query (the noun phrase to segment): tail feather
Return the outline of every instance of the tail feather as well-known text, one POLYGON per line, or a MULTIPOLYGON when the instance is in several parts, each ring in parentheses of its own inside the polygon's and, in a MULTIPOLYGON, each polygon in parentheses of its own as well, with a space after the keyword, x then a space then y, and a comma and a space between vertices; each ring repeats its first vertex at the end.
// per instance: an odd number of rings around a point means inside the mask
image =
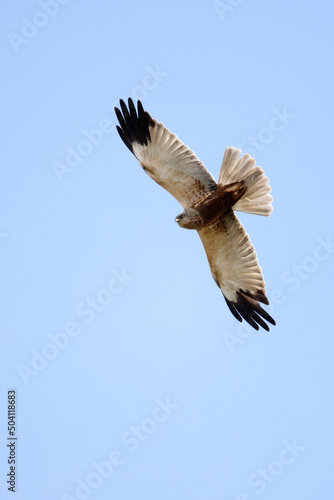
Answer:
POLYGON ((219 177, 218 184, 224 185, 236 182, 243 182, 247 189, 245 193, 232 208, 235 210, 259 215, 270 216, 273 209, 272 204, 273 199, 270 194, 271 190, 268 179, 265 175, 261 167, 256 166, 256 160, 252 158, 248 153, 241 157, 241 151, 233 147, 226 148, 219 177))

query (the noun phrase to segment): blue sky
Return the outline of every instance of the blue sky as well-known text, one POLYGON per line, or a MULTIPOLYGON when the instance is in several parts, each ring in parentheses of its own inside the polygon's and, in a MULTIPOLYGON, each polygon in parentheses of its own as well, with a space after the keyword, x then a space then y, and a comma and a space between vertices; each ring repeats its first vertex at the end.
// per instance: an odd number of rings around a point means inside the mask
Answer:
POLYGON ((4 477, 8 472, 7 392, 16 390, 16 499, 150 499, 241 500, 295 498, 332 499, 333 334, 330 317, 334 258, 331 145, 333 132, 332 4, 328 2, 238 0, 190 2, 134 2, 30 0, 7 5, 1 16, 3 76, 1 83, 3 129, 0 196, 1 310, 1 498, 12 498, 4 477), (116 118, 113 109, 120 97, 140 98, 147 110, 191 147, 217 179, 225 147, 237 146, 254 155, 268 176, 273 189, 274 209, 271 219, 239 214, 259 255, 276 324, 267 335, 235 321, 213 281, 202 245, 195 231, 183 231, 173 220, 182 210, 178 202, 146 175, 115 133, 116 118))

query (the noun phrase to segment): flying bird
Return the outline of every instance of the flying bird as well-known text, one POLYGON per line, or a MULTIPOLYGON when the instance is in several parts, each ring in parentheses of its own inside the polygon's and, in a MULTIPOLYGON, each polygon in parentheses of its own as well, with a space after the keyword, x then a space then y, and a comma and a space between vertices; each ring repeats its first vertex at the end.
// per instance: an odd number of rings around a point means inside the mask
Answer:
POLYGON ((120 125, 117 127, 118 133, 125 144, 138 160, 144 171, 178 200, 185 210, 174 219, 182 228, 197 230, 206 252, 213 278, 223 294, 229 309, 237 320, 245 319, 254 329, 259 330, 259 326, 269 331, 268 323, 275 325, 274 319, 261 307, 260 303, 269 305, 269 301, 266 295, 265 283, 255 250, 243 226, 234 212, 238 211, 270 217, 272 210, 271 186, 261 167, 256 166, 256 161, 248 154, 241 156, 241 151, 233 147, 226 148, 217 184, 209 172, 193 151, 161 123, 151 117, 149 113, 143 109, 142 103, 138 100, 137 111, 131 98, 128 99, 128 108, 124 101, 120 99, 120 109, 114 108, 120 125))

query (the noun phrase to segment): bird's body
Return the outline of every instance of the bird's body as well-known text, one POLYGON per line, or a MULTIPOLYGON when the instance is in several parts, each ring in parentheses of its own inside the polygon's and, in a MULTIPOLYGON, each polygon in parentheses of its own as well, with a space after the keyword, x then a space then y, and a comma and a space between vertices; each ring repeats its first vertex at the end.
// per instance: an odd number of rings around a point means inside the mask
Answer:
POLYGON ((219 185, 215 190, 211 192, 193 206, 186 209, 183 213, 176 217, 176 222, 178 222, 181 227, 188 229, 194 229, 199 230, 203 228, 212 226, 222 217, 228 212, 230 211, 235 204, 242 196, 246 192, 246 187, 241 182, 237 182, 223 186, 219 185))
POLYGON ((254 248, 242 225, 234 213, 235 210, 261 215, 270 215, 272 208, 269 182, 263 171, 248 154, 240 158, 240 150, 232 147, 226 149, 219 178, 217 183, 195 154, 162 124, 153 119, 143 108, 139 100, 137 112, 130 98, 127 109, 124 101, 120 101, 122 112, 115 108, 120 125, 117 129, 124 143, 137 158, 145 172, 154 180, 172 194, 183 205, 184 211, 175 219, 182 228, 197 230, 206 252, 214 280, 222 291, 230 311, 240 322, 243 318, 258 331, 260 324, 264 329, 270 330, 263 319, 275 325, 273 318, 258 303, 269 304, 266 294, 264 281, 254 248))

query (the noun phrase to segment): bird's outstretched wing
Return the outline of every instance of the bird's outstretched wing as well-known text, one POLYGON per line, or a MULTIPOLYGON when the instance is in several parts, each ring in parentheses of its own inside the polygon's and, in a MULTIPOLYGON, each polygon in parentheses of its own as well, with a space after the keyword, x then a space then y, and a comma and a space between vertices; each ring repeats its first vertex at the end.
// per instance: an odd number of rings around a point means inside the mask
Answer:
POLYGON ((206 227, 198 231, 207 255, 214 280, 221 289, 228 306, 233 315, 241 322, 243 317, 251 326, 258 330, 260 326, 269 332, 269 327, 262 318, 275 326, 275 321, 260 305, 259 303, 270 304, 266 295, 265 284, 261 269, 259 265, 255 250, 244 228, 234 213, 230 211, 215 222, 212 226, 206 227))
POLYGON ((184 208, 188 208, 203 198, 209 192, 217 188, 216 182, 204 165, 191 150, 163 125, 152 118, 139 101, 137 112, 131 97, 127 107, 123 100, 119 100, 121 110, 114 108, 120 124, 117 129, 122 140, 139 161, 143 168, 150 177, 174 196, 184 208))

